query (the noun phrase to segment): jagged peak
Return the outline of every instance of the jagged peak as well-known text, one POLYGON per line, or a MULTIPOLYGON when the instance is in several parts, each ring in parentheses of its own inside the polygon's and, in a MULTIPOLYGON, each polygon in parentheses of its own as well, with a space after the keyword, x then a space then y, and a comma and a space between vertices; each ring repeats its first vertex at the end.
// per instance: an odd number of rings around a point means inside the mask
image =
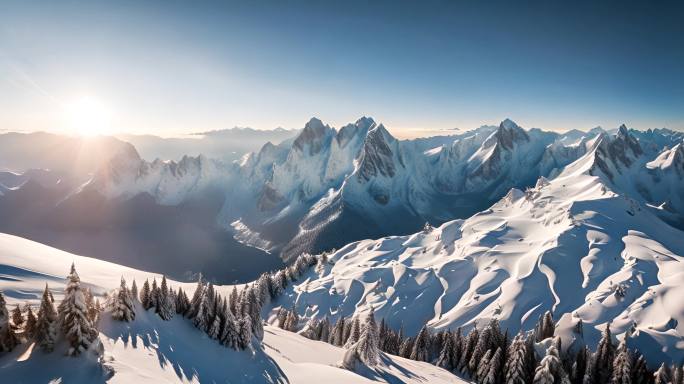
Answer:
POLYGON ((509 118, 506 118, 501 122, 499 127, 505 129, 522 129, 519 125, 509 118))
POLYGON ((367 129, 369 130, 373 128, 376 124, 373 118, 372 117, 362 116, 353 124, 357 126, 357 127, 367 129))
POLYGON ((382 139, 387 142, 392 142, 397 140, 389 133, 389 132, 382 123, 377 125, 368 132, 368 136, 374 136, 382 139))
POLYGON ((309 147, 309 154, 312 155, 320 152, 324 145, 326 140, 326 137, 331 135, 335 132, 330 126, 326 125, 319 119, 313 116, 306 124, 304 128, 295 139, 293 143, 293 148, 296 150, 302 151, 307 147, 309 147))

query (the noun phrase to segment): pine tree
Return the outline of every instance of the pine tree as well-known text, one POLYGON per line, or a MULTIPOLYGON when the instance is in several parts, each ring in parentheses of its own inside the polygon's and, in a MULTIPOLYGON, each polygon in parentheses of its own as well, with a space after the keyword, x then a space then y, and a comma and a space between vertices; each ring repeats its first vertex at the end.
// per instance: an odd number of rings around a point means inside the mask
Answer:
POLYGON ((338 346, 342 346, 343 344, 344 333, 345 321, 346 321, 343 315, 335 324, 330 335, 330 340, 329 342, 333 345, 338 346))
POLYGON ((26 307, 27 313, 27 317, 24 329, 24 333, 29 340, 33 338, 35 334, 36 328, 37 320, 33 312, 31 307, 27 305, 26 307))
POLYGON ((486 351, 490 349, 491 343, 492 328, 488 324, 479 334, 477 341, 477 343, 474 348, 469 362, 468 363, 468 368, 471 375, 476 374, 482 357, 486 352, 486 351))
POLYGON ((468 364, 471 359, 473 351, 478 341, 479 335, 479 330, 475 326, 469 333, 465 340, 461 353, 458 369, 463 373, 467 373, 471 371, 469 371, 468 364))
POLYGON ((142 305, 142 307, 146 310, 150 309, 152 306, 151 291, 148 279, 144 281, 143 287, 140 293, 140 301, 142 305))
POLYGON ((410 357, 412 360, 421 361, 428 361, 429 335, 430 337, 428 328, 424 325, 417 336, 412 349, 410 357))
POLYGON ((457 365, 457 355, 456 353, 457 349, 455 346, 454 336, 449 332, 442 345, 442 350, 441 348, 440 354, 437 360, 436 365, 449 371, 453 371, 457 365))
POLYGON ((585 347, 584 347, 579 350, 575 356, 575 359, 571 370, 570 377, 572 384, 582 384, 583 380, 587 367, 587 361, 589 358, 590 354, 589 350, 585 347))
POLYGON ((349 335, 345 343, 345 347, 348 348, 354 344, 359 340, 361 331, 360 326, 360 324, 358 316, 353 318, 349 335))
POLYGON ((259 289, 258 284, 252 286, 245 295, 245 301, 242 305, 243 310, 243 314, 248 314, 252 322, 252 334, 259 340, 263 340, 263 326, 261 318, 261 305, 257 296, 257 292, 259 289))
POLYGON ((483 384, 499 384, 503 375, 503 361, 504 357, 503 355, 503 351, 501 347, 497 347, 497 348, 489 363, 489 369, 485 376, 480 378, 482 383, 483 384))
POLYGON ((15 307, 12 312, 12 322, 15 327, 19 328, 24 323, 24 319, 19 304, 16 304, 15 307))
POLYGON ((133 279, 132 285, 130 291, 130 295, 133 302, 137 301, 138 299, 138 288, 135 279, 133 279))
POLYGON ((632 384, 646 384, 650 382, 650 374, 648 370, 646 362, 644 357, 638 351, 634 354, 638 356, 633 364, 632 373, 632 384))
POLYGON ((330 320, 328 316, 326 316, 321 322, 320 327, 320 331, 318 336, 318 340, 327 342, 330 336, 330 320))
POLYGON ((200 273, 198 280, 197 285, 192 298, 190 301, 190 307, 186 315, 189 318, 194 320, 200 310, 202 299, 203 301, 205 286, 204 288, 204 283, 202 280, 202 276, 200 273))
POLYGON ((558 351, 555 346, 551 345, 546 352, 546 356, 541 361, 535 372, 533 383, 536 384, 543 384, 566 383, 570 381, 563 369, 560 359, 558 351))
POLYGON ((240 325, 235 317, 232 312, 229 305, 225 305, 223 308, 224 312, 224 323, 221 330, 220 341, 223 345, 237 350, 241 348, 240 325))
POLYGON ((160 287, 158 290, 156 312, 162 319, 166 321, 171 319, 173 315, 171 299, 165 276, 163 276, 160 287))
POLYGON ((187 312, 188 312, 190 305, 189 300, 185 294, 185 293, 179 286, 178 291, 178 292, 176 296, 176 302, 175 307, 177 315, 178 314, 183 315, 187 312))
POLYGON ((252 327, 251 323, 251 319, 249 315, 246 315, 241 318, 239 322, 239 331, 240 349, 247 349, 251 344, 252 335, 251 333, 252 327))
POLYGON ((610 323, 608 323, 603 332, 602 337, 599 342, 594 358, 595 380, 596 383, 606 383, 610 381, 612 374, 612 366, 614 358, 614 347, 612 343, 612 339, 610 327, 610 323))
POLYGON ((504 372, 505 384, 523 384, 529 381, 526 368, 526 356, 525 345, 522 333, 519 333, 513 340, 509 348, 508 356, 508 360, 505 365, 504 372))
POLYGON ((112 302, 110 305, 112 309, 112 316, 115 320, 129 322, 135 320, 135 312, 133 303, 130 292, 128 291, 125 280, 122 275, 119 289, 112 297, 112 302))
POLYGON ((207 330, 207 333, 210 338, 218 340, 220 339, 221 325, 221 318, 220 309, 221 311, 220 296, 214 302, 214 307, 212 313, 214 314, 213 317, 209 323, 209 326, 207 330))
POLYGON ((235 287, 234 285, 229 298, 229 305, 230 309, 233 314, 238 314, 238 294, 236 286, 235 287))
POLYGON ((97 331, 88 318, 84 295, 80 285, 80 279, 75 269, 75 265, 73 263, 69 275, 64 297, 58 308, 58 315, 63 333, 70 345, 69 355, 77 355, 88 349, 97 336, 97 331))
POLYGON ((612 384, 631 384, 631 367, 632 357, 626 345, 625 338, 619 344, 613 364, 613 369, 611 381, 612 384))
POLYGON ((684 384, 684 372, 682 366, 680 365, 675 364, 672 368, 671 370, 672 374, 672 384, 684 384))
POLYGON ((356 352, 362 362, 369 366, 374 366, 378 363, 379 357, 379 343, 377 326, 374 315, 374 310, 371 306, 370 312, 363 327, 363 330, 356 346, 356 352))
POLYGON ((36 321, 36 328, 33 337, 37 345, 41 347, 44 352, 51 352, 54 347, 54 343, 56 338, 57 314, 52 301, 50 298, 50 293, 47 284, 46 285, 42 297, 36 321))
POLYGON ((654 374, 654 377, 653 384, 670 384, 670 376, 667 368, 664 363, 662 363, 659 368, 654 374))
POLYGON ((476 368, 471 376, 477 383, 482 384, 482 378, 485 377, 489 370, 489 366, 490 360, 492 356, 492 350, 487 350, 480 360, 479 360, 476 368))
POLYGON ((155 314, 158 310, 160 299, 160 290, 157 284, 156 279, 157 278, 153 278, 151 293, 150 297, 151 297, 150 303, 152 308, 155 308, 155 314))
POLYGON ((3 294, 0 291, 0 352, 4 352, 11 351, 15 346, 19 344, 19 341, 10 323, 10 317, 3 294))
POLYGON ((399 355, 402 357, 406 358, 410 358, 412 353, 415 341, 412 337, 406 337, 402 342, 399 349, 399 355))

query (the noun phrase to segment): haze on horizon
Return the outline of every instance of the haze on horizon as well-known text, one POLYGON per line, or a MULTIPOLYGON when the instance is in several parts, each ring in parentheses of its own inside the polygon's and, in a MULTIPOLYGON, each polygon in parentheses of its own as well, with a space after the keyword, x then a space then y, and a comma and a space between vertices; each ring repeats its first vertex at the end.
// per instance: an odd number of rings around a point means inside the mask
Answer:
POLYGON ((402 137, 430 134, 457 127, 463 131, 510 117, 523 126, 556 130, 587 129, 600 125, 610 129, 623 123, 638 129, 665 127, 684 131, 684 7, 681 3, 614 1, 590 2, 344 2, 234 2, 98 1, 38 2, 2 1, 0 11, 0 130, 35 130, 102 133, 127 132, 167 136, 239 126, 267 129, 278 127, 299 128, 313 115, 336 127, 368 114, 402 137))

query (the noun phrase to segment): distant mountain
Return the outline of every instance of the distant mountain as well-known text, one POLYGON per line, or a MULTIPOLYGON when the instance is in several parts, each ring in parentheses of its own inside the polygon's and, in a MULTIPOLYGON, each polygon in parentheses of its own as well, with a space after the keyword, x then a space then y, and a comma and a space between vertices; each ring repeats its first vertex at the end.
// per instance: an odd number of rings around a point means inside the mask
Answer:
POLYGON ((510 120, 456 135, 403 141, 395 139, 382 125, 365 116, 355 122, 336 129, 315 118, 310 120, 294 139, 275 145, 270 142, 232 164, 205 156, 183 157, 178 161, 145 161, 131 145, 122 147, 85 182, 71 188, 46 188, 42 183, 0 188, 0 208, 12 213, 0 222, 0 230, 114 261, 132 261, 136 267, 155 269, 180 277, 200 270, 224 281, 234 281, 244 267, 254 274, 260 270, 239 255, 245 253, 259 258, 266 270, 277 266, 276 254, 287 260, 303 252, 315 253, 341 247, 356 240, 414 233, 427 222, 437 226, 452 219, 464 219, 493 205, 512 188, 525 189, 533 186, 541 176, 552 179, 573 162, 594 150, 599 151, 596 169, 604 173, 611 188, 620 189, 671 224, 683 228, 680 165, 682 133, 665 130, 640 132, 622 128, 612 135, 597 127, 588 132, 572 131, 562 134, 522 128, 510 120), (201 249, 206 261, 201 268, 184 261, 194 248, 201 249), (88 223, 69 212, 97 212, 96 221, 88 223), (625 144, 611 144, 610 137, 629 137, 625 144), (165 263, 165 257, 172 258, 178 263, 165 263), (100 237, 88 234, 96 228, 100 237), (169 239, 167 233, 183 234, 169 239), (602 158, 611 158, 603 167, 602 158))
MULTIPOLYGON (((433 329, 470 329, 497 318, 510 333, 532 329, 540 316, 548 310, 558 322, 555 334, 563 336, 563 346, 595 345, 603 328, 609 323, 614 334, 626 338, 629 348, 642 352, 655 367, 661 362, 678 363, 684 358, 684 351, 678 346, 684 335, 684 306, 679 298, 684 293, 681 282, 684 271, 684 232, 667 224, 658 217, 662 199, 675 211, 682 191, 681 144, 652 153, 648 149, 654 142, 621 126, 616 135, 602 133, 589 140, 580 139, 584 154, 566 166, 551 181, 541 176, 534 186, 523 190, 514 188, 490 207, 464 220, 450 221, 436 228, 428 227, 411 235, 389 237, 350 243, 332 254, 325 270, 304 276, 301 284, 291 287, 274 306, 293 307, 310 317, 337 319, 366 313, 371 308, 392 327, 415 335, 425 322, 433 329)), ((481 149, 495 146, 510 149, 515 141, 527 142, 521 131, 514 130, 498 136, 495 144, 483 145, 481 149)), ((494 153, 491 149, 486 158, 492 161, 494 153)), ((513 125, 501 124, 504 130, 513 125)))
MULTIPOLYGON (((586 132, 576 131, 560 134, 536 129, 524 130, 508 118, 497 127, 487 126, 457 135, 405 141, 397 140, 381 125, 366 116, 337 130, 313 117, 294 140, 275 145, 269 143, 230 166, 219 166, 205 158, 185 158, 179 163, 150 163, 133 156, 123 164, 112 164, 88 186, 111 198, 129 197, 142 192, 150 193, 160 204, 177 204, 188 197, 197 196, 208 186, 220 186, 227 196, 218 221, 233 231, 236 239, 248 245, 280 253, 285 260, 302 252, 321 252, 359 239, 410 233, 422 227, 425 222, 437 224, 456 218, 465 218, 495 203, 511 188, 525 188, 533 185, 540 176, 554 177, 567 165, 586 154, 597 137, 608 134, 599 128, 586 132)), ((638 140, 652 156, 683 137, 671 131, 647 131, 638 140)), ((679 211, 679 202, 671 201, 666 206, 679 211)))
POLYGON ((117 137, 134 145, 143 159, 150 161, 157 159, 168 160, 179 160, 184 156, 197 156, 201 155, 227 162, 231 162, 238 159, 247 153, 259 150, 265 142, 279 143, 294 138, 299 130, 289 130, 281 128, 270 130, 258 130, 250 128, 237 128, 210 131, 191 134, 181 138, 167 138, 151 135, 140 135, 122 134, 117 137))

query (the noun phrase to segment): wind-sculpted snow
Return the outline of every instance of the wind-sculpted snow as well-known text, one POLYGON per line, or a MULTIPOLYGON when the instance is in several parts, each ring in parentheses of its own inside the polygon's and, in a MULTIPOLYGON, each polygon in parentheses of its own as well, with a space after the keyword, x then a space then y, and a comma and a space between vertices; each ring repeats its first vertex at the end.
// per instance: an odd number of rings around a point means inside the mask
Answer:
MULTIPOLYGON (((414 335, 425 322, 434 329, 470 328, 496 318, 512 333, 533 328, 540 315, 549 309, 559 322, 557 333, 564 337, 563 346, 586 342, 593 346, 600 337, 600 331, 608 322, 619 337, 629 337, 628 344, 646 355, 652 361, 681 361, 684 351, 676 346, 684 341, 684 304, 680 299, 684 293, 681 282, 684 277, 684 232, 669 226, 638 200, 621 193, 608 176, 597 171, 601 162, 613 169, 625 169, 625 158, 607 156, 605 149, 622 145, 614 141, 630 138, 599 136, 589 144, 587 154, 567 167, 551 181, 541 177, 535 186, 525 191, 514 189, 491 207, 463 221, 457 220, 410 235, 362 241, 347 245, 330 256, 331 264, 320 276, 313 272, 304 282, 292 288, 277 305, 289 306, 295 304, 300 313, 321 318, 327 315, 336 318, 366 313, 373 306, 376 316, 385 318, 390 326, 414 335), (573 330, 581 318, 584 325, 583 341, 573 330)), ((641 158, 636 150, 627 154, 632 165, 641 158)))

